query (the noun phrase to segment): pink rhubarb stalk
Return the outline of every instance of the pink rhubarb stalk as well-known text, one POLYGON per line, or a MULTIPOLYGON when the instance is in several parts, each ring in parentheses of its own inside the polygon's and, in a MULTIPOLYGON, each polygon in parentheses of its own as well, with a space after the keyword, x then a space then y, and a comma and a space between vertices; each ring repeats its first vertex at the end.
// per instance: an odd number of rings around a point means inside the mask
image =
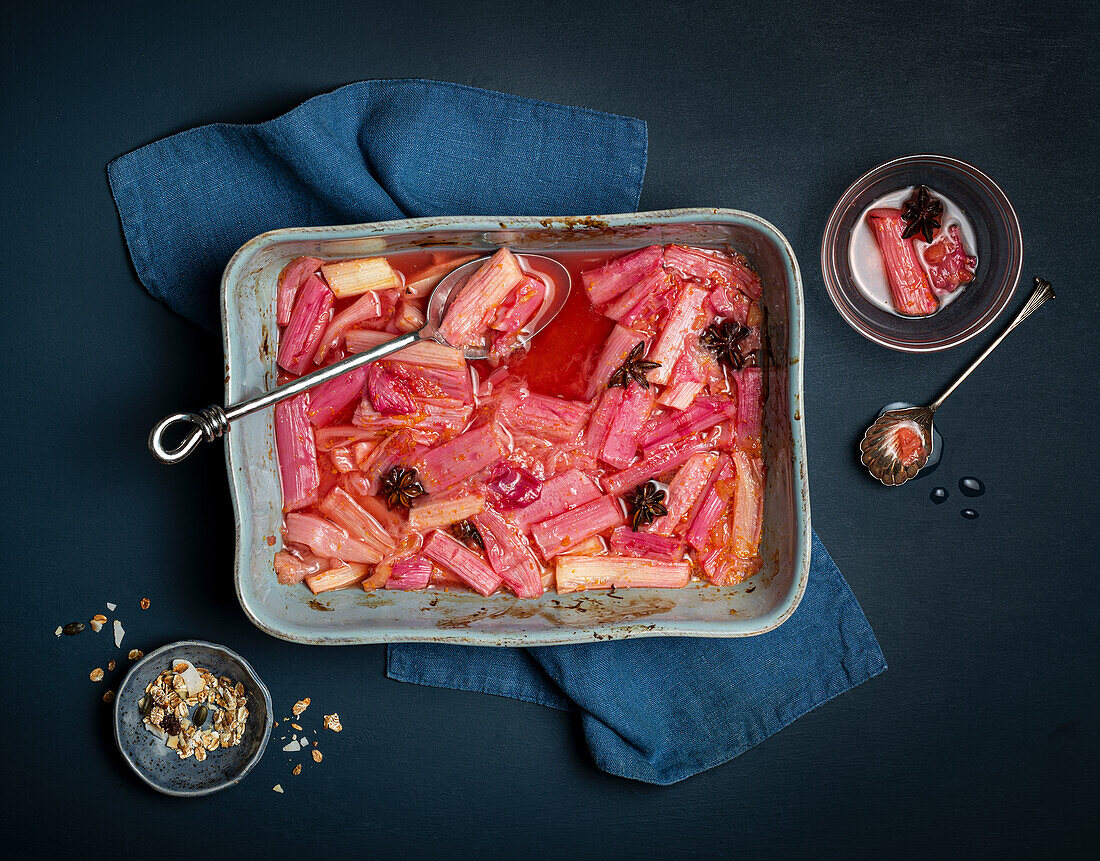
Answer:
POLYGON ((422 532, 438 528, 446 527, 467 519, 485 509, 486 499, 481 493, 466 493, 458 496, 441 498, 431 498, 413 505, 409 512, 409 526, 422 532))
POLYGON ((289 325, 296 296, 300 287, 309 277, 318 271, 323 261, 317 258, 309 257, 300 257, 292 260, 282 271, 278 279, 277 298, 277 322, 280 327, 289 325))
POLYGON ((413 591, 427 588, 432 572, 432 563, 427 557, 417 555, 395 563, 385 585, 386 589, 413 591))
POLYGON ((650 361, 658 362, 661 366, 649 372, 647 379, 652 383, 664 385, 669 381, 676 363, 683 352, 687 338, 696 338, 700 328, 701 318, 705 316, 703 305, 707 297, 707 291, 699 287, 687 285, 681 294, 678 302, 674 307, 660 335, 646 357, 650 361))
POLYGON ((927 266, 932 289, 939 295, 950 294, 960 287, 972 281, 977 264, 977 257, 968 255, 961 238, 959 226, 953 223, 935 241, 924 249, 923 256, 927 266))
POLYGON ((710 396, 699 396, 690 407, 682 411, 665 415, 643 434, 639 441, 647 449, 683 439, 714 426, 726 420, 735 418, 737 414, 737 402, 722 398, 710 396))
POLYGON ((432 449, 421 456, 419 460, 420 476, 428 493, 436 493, 472 476, 502 459, 506 452, 506 440, 502 431, 494 423, 463 433, 450 442, 432 449))
POLYGON ((500 401, 499 416, 510 428, 527 432, 544 439, 560 442, 568 442, 576 439, 587 421, 590 408, 587 403, 542 395, 513 388, 506 392, 500 401))
POLYGON ((334 567, 321 573, 308 577, 304 581, 313 594, 319 594, 323 592, 346 588, 357 584, 367 576, 368 570, 367 565, 356 563, 350 563, 334 567))
POLYGON ((302 374, 313 367, 312 361, 325 330, 332 316, 334 296, 322 279, 317 275, 312 275, 303 284, 296 299, 290 321, 280 336, 278 363, 282 368, 295 374, 302 374))
POLYGON ((652 389, 643 387, 635 382, 631 382, 624 395, 619 410, 611 424, 599 456, 601 460, 619 468, 624 468, 634 460, 638 447, 638 440, 654 406, 654 393, 652 389))
POLYGON ((683 558, 685 547, 682 541, 651 532, 637 532, 626 525, 615 529, 611 534, 610 545, 612 553, 617 555, 647 558, 669 562, 679 561, 683 558))
POLYGON ((601 492, 593 479, 576 469, 570 469, 543 484, 540 497, 536 501, 517 511, 510 517, 520 530, 526 533, 536 524, 600 497, 601 492))
POLYGON ((458 267, 476 259, 476 255, 468 255, 436 263, 415 273, 408 278, 403 292, 405 296, 412 298, 422 298, 428 296, 446 275, 458 267))
POLYGON ((762 534, 763 516, 763 462, 758 458, 752 458, 746 452, 737 451, 732 454, 736 469, 736 482, 734 492, 733 525, 733 551, 736 556, 744 558, 752 557, 758 552, 762 534))
POLYGON ((544 559, 548 560, 567 551, 602 532, 625 523, 625 517, 617 499, 609 496, 602 496, 584 505, 532 526, 531 534, 544 559))
POLYGON ((744 444, 759 439, 762 430, 764 406, 762 391, 763 374, 761 368, 746 368, 736 373, 737 397, 737 415, 735 424, 737 439, 744 444))
POLYGON ((371 292, 363 295, 350 306, 335 316, 325 329, 314 357, 314 364, 321 364, 329 354, 337 349, 349 329, 355 326, 360 326, 372 320, 380 319, 382 315, 382 307, 378 294, 371 292))
POLYGON ((714 452, 699 452, 692 455, 678 471, 669 484, 666 501, 667 515, 656 520, 648 527, 648 531, 668 536, 676 533, 697 500, 701 498, 709 485, 710 479, 719 461, 719 454, 714 452))
POLYGON ((688 543, 700 551, 708 549, 711 532, 721 516, 734 492, 735 469, 728 457, 723 455, 708 489, 691 522, 685 537, 688 543))
POLYGON ((455 347, 462 347, 478 343, 491 319, 500 305, 525 277, 515 256, 507 248, 502 248, 475 272, 451 301, 439 329, 439 335, 449 344, 455 347))
POLYGON ((274 420, 276 441, 282 486, 284 511, 291 511, 317 503, 320 481, 315 440, 308 415, 310 393, 305 393, 277 403, 274 409, 274 420))
POLYGON ((396 547, 396 543, 386 528, 373 514, 361 506, 347 491, 340 487, 335 487, 325 498, 319 506, 322 513, 331 521, 347 531, 351 538, 361 541, 378 552, 380 558, 392 552, 396 547))
POLYGON ((332 559, 339 559, 345 562, 360 562, 374 564, 381 560, 382 556, 377 549, 362 542, 351 538, 346 530, 316 515, 296 512, 291 512, 285 517, 286 541, 306 545, 317 555, 332 559))
POLYGON ((589 421, 585 437, 585 448, 591 456, 598 457, 606 441, 612 424, 620 409, 625 392, 622 388, 616 387, 605 389, 589 421))
POLYGON ((925 316, 936 311, 938 302, 917 256, 912 240, 902 238, 906 225, 900 209, 873 209, 868 214, 867 219, 880 251, 888 280, 895 310, 900 314, 910 316, 925 316))
MULTIPOLYGON (((451 369, 466 369, 465 359, 461 351, 432 340, 424 340, 415 343, 388 357, 387 362, 403 362, 432 368, 451 369)), ((384 332, 365 330, 352 330, 346 334, 346 347, 350 353, 363 352, 382 343, 393 340, 394 335, 384 332)))
POLYGON ((448 534, 435 530, 427 539, 421 552, 429 559, 455 575, 480 594, 487 596, 499 588, 502 578, 487 565, 484 560, 448 534))
POLYGON ((662 251, 660 246, 652 245, 629 254, 616 258, 597 268, 581 272, 581 279, 592 303, 598 306, 609 302, 659 268, 661 264, 662 251))
POLYGON ((331 424, 350 404, 361 396, 369 368, 364 367, 352 370, 311 390, 308 413, 311 423, 317 427, 325 427, 331 424))
POLYGON ((487 508, 472 517, 482 539, 486 554, 492 567, 510 589, 520 598, 539 597, 543 591, 541 579, 542 570, 529 545, 517 528, 492 509, 487 508))
POLYGON ((287 551, 279 551, 275 556, 274 564, 278 583, 285 585, 290 585, 299 583, 308 577, 327 569, 329 565, 328 560, 311 554, 305 560, 287 551))
POLYGON ((694 453, 710 448, 709 444, 696 437, 689 437, 681 440, 647 449, 643 458, 628 468, 605 478, 605 483, 609 492, 619 494, 663 473, 679 466, 688 460, 694 453))
POLYGON ((507 335, 513 335, 521 331, 540 309, 547 292, 546 284, 531 276, 525 276, 498 308, 489 325, 493 329, 507 335))
POLYGON ((390 371, 382 363, 374 363, 365 368, 365 375, 367 392, 374 410, 381 415, 409 415, 417 411, 411 393, 398 376, 390 371))
POLYGON ((556 584, 559 594, 590 589, 630 588, 683 588, 690 580, 691 567, 689 562, 666 562, 623 556, 607 556, 590 557, 576 556, 561 556, 556 561, 556 584))

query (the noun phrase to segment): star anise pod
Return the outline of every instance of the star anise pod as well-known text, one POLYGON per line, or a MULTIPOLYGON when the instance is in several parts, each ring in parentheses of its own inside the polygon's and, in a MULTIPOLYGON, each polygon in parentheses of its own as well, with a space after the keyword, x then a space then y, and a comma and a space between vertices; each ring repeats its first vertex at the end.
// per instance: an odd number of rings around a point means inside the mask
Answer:
POLYGON ((391 509, 398 507, 409 507, 414 499, 424 494, 425 489, 418 479, 417 469, 394 466, 383 478, 381 484, 381 492, 386 497, 387 506, 391 509))
POLYGON ((936 229, 940 227, 940 220, 944 207, 942 201, 932 196, 927 188, 922 185, 917 187, 913 195, 905 202, 902 216, 907 225, 901 237, 907 239, 921 234, 925 242, 931 243, 936 229))
POLYGON ((660 367, 660 363, 646 360, 641 357, 646 347, 644 342, 639 342, 631 350, 623 364, 611 375, 608 384, 609 388, 617 387, 628 388, 631 378, 642 387, 648 389, 649 385, 646 374, 650 371, 660 367))
POLYGON ((651 480, 636 487, 623 497, 631 509, 631 526, 634 531, 638 531, 641 526, 648 525, 658 518, 669 514, 663 502, 666 496, 665 491, 659 489, 656 483, 651 480))
POLYGON ((484 544, 479 532, 476 527, 469 519, 454 524, 450 527, 450 531, 453 536, 468 546, 472 544, 484 549, 484 544))
POLYGON ((746 365, 754 365, 756 361, 755 354, 744 355, 742 340, 751 333, 749 328, 732 320, 722 320, 707 327, 700 336, 700 344, 715 355, 717 359, 735 370, 740 370, 746 365))

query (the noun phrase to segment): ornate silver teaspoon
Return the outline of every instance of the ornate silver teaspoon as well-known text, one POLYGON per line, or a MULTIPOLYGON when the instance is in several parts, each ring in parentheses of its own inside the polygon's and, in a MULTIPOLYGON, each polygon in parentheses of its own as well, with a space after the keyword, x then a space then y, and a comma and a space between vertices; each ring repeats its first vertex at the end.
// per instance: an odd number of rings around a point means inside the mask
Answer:
POLYGON ((932 449, 934 413, 954 391, 1020 323, 1047 301, 1056 297, 1051 283, 1036 276, 1034 291, 1020 311, 1007 327, 934 402, 926 406, 889 410, 877 418, 866 431, 860 444, 861 460, 873 477, 888 486, 900 485, 914 477, 927 462, 932 449))

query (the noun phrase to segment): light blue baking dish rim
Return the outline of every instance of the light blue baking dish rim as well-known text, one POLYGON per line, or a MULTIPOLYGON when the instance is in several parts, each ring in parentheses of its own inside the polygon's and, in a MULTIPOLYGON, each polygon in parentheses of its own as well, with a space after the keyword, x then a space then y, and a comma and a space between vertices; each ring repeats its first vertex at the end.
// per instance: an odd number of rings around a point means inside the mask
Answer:
MULTIPOLYGON (((257 516, 244 481, 243 454, 233 433, 227 434, 225 451, 236 529, 235 589, 243 611, 258 628, 276 638, 312 645, 349 645, 373 643, 426 641, 488 646, 535 646, 652 636, 727 637, 755 636, 773 630, 791 617, 805 592, 809 575, 811 530, 803 389, 804 307, 801 275, 791 243, 773 224, 749 212, 721 208, 688 208, 646 212, 588 216, 492 216, 415 218, 365 224, 279 229, 260 234, 241 246, 226 266, 221 287, 226 403, 243 397, 233 360, 234 341, 241 337, 241 328, 230 299, 235 280, 255 273, 254 257, 263 250, 281 243, 318 242, 335 246, 409 233, 461 231, 487 235, 524 230, 550 235, 557 231, 583 237, 586 230, 609 231, 697 224, 733 225, 757 232, 776 247, 786 279, 788 308, 787 337, 786 411, 791 433, 791 474, 794 496, 792 583, 784 600, 759 615, 741 619, 734 609, 726 619, 708 620, 623 615, 609 624, 573 624, 545 630, 496 630, 470 625, 430 627, 411 625, 400 619, 379 623, 369 618, 371 606, 360 602, 362 621, 333 626, 295 623, 259 601, 252 581, 244 582, 255 555, 242 527, 257 516)), ((417 593, 459 602, 461 611, 478 605, 484 619, 502 615, 484 612, 494 598, 432 592, 397 594, 404 599, 417 593)), ((639 602, 685 590, 617 590, 617 596, 639 602)), ((591 601, 596 610, 602 594, 575 593, 564 597, 591 601)), ((311 599, 308 604, 321 612, 339 609, 311 599)), ((274 350, 269 351, 268 385, 274 377, 274 350)), ((341 591, 317 596, 325 601, 340 600, 341 591)), ((270 427, 271 411, 261 414, 270 427)), ((720 588, 703 585, 712 594, 720 588)), ((536 600, 553 599, 554 592, 536 600)), ((265 574, 275 581, 270 566, 265 574)), ((308 592, 301 585, 288 588, 308 592)), ((270 534, 278 536, 277 522, 270 534)))

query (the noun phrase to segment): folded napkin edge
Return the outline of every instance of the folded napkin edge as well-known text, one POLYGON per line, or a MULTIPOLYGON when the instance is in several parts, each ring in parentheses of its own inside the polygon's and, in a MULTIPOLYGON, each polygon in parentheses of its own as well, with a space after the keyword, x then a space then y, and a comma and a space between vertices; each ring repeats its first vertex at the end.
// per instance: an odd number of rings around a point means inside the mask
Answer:
MULTIPOLYGON (((839 696, 882 674, 888 667, 883 654, 878 650, 878 660, 867 665, 860 674, 854 674, 849 670, 840 684, 826 689, 821 695, 812 697, 798 705, 781 718, 775 727, 768 727, 760 737, 751 738, 740 744, 715 752, 714 756, 698 760, 690 764, 682 763, 674 768, 659 769, 644 777, 630 772, 628 763, 606 756, 607 747, 589 743, 588 748, 598 768, 617 777, 660 786, 669 786, 727 763, 753 748, 758 746, 807 714, 839 696)), ((585 713, 583 720, 599 721, 585 713)))
MULTIPOLYGON (((534 104, 561 113, 582 113, 593 116, 621 121, 640 127, 643 135, 643 145, 636 199, 640 197, 648 160, 648 124, 643 119, 582 106, 570 105, 464 84, 427 78, 383 78, 352 82, 315 95, 284 112, 263 121, 250 123, 211 122, 160 137, 119 155, 109 161, 107 167, 110 177, 112 165, 148 148, 155 147, 169 140, 178 139, 213 128, 248 128, 263 127, 280 121, 304 109, 316 100, 326 98, 344 91, 370 87, 374 85, 416 83, 429 85, 433 87, 460 90, 492 97, 498 100, 516 103, 534 104)), ((112 191, 117 189, 112 182, 112 191)))

